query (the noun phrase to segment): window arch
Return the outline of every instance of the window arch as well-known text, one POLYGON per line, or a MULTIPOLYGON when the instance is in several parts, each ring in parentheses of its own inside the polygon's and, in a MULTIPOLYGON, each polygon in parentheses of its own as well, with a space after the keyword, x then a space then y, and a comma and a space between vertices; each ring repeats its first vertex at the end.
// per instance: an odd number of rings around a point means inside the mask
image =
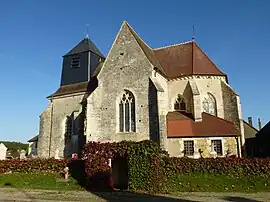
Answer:
POLYGON ((184 99, 184 97, 179 94, 178 95, 174 104, 174 109, 178 111, 186 111, 187 109, 186 103, 184 99))
POLYGON ((122 132, 135 132, 136 128, 135 117, 135 100, 134 96, 130 91, 126 90, 125 90, 122 95, 119 102, 119 131, 122 132))
POLYGON ((203 104, 203 111, 212 115, 217 116, 217 112, 216 101, 215 97, 210 93, 207 93, 207 95, 204 99, 203 104))

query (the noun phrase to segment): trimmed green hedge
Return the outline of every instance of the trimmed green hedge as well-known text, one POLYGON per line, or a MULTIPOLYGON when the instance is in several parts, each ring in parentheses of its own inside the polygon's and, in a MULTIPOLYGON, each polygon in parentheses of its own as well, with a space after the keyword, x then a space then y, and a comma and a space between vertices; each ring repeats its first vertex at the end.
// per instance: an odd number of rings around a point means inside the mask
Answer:
POLYGON ((102 176, 102 173, 106 173, 103 177, 107 178, 111 170, 108 159, 125 158, 128 165, 129 189, 134 190, 161 192, 176 189, 179 183, 179 175, 192 176, 199 175, 212 176, 216 175, 233 178, 245 178, 255 176, 268 179, 270 175, 270 158, 261 159, 255 158, 205 158, 197 159, 169 157, 168 153, 162 150, 158 143, 146 140, 139 142, 124 141, 116 143, 108 143, 90 142, 85 145, 82 153, 81 160, 73 160, 67 159, 63 160, 47 159, 15 160, 10 160, 0 161, 0 173, 10 172, 21 172, 25 173, 40 172, 48 172, 57 173, 62 172, 64 167, 68 165, 73 175, 73 177, 82 181, 84 185, 90 184, 95 185, 98 181, 96 176, 102 176))
POLYGON ((235 177, 255 176, 268 177, 270 173, 270 159, 261 159, 255 158, 251 159, 243 158, 202 158, 198 159, 169 157, 168 153, 161 150, 158 143, 146 140, 146 141, 137 142, 125 141, 117 143, 106 143, 90 142, 84 146, 83 157, 85 160, 85 171, 88 176, 93 176, 101 171, 104 172, 109 172, 110 170, 108 163, 108 158, 119 158, 117 157, 127 158, 128 165, 129 185, 129 189, 135 190, 152 191, 158 192, 161 191, 165 191, 170 188, 171 190, 171 184, 175 184, 176 178, 181 174, 190 175, 194 174, 217 175, 221 175, 235 177))

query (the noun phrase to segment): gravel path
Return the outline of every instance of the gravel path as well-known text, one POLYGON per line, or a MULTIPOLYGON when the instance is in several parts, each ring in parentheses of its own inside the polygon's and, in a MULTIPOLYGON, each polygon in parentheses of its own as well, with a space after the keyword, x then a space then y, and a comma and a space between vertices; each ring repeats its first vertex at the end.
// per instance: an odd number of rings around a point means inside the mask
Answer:
POLYGON ((244 193, 214 193, 200 192, 182 193, 178 193, 174 195, 167 195, 157 196, 145 194, 133 193, 126 192, 102 193, 92 193, 84 191, 59 191, 37 190, 14 189, 16 188, 9 189, 3 188, 0 191, 0 201, 6 201, 4 202, 15 201, 28 201, 43 202, 47 201, 51 202, 62 201, 75 201, 106 202, 104 201, 113 202, 133 202, 137 201, 142 202, 146 201, 147 202, 203 202, 201 201, 210 202, 222 202, 226 201, 237 202, 265 202, 270 201, 270 193, 250 193, 252 194, 244 193))

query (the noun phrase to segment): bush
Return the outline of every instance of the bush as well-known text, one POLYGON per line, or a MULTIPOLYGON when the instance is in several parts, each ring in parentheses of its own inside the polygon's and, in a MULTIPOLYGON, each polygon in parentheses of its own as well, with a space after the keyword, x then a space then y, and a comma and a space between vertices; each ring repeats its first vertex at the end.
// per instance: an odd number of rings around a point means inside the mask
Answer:
POLYGON ((70 160, 68 159, 61 159, 61 160, 50 158, 52 159, 43 159, 35 158, 37 159, 21 160, 17 159, 11 160, 1 160, 0 163, 0 173, 14 172, 17 173, 28 173, 41 172, 58 173, 64 170, 62 169, 67 166, 67 165, 70 160))
POLYGON ((172 190, 171 184, 176 187, 179 180, 179 175, 190 176, 213 176, 217 175, 224 178, 229 177, 233 179, 244 178, 255 176, 269 179, 270 173, 270 158, 258 159, 260 158, 205 158, 197 159, 169 157, 167 152, 163 151, 157 142, 147 140, 139 142, 125 141, 115 143, 108 143, 90 142, 85 145, 82 154, 81 159, 77 160, 64 159, 66 160, 46 159, 14 160, 8 160, 0 161, 0 173, 13 172, 29 173, 38 172, 46 172, 57 173, 62 172, 64 167, 69 166, 72 177, 76 179, 84 186, 91 187, 103 187, 107 188, 110 183, 111 171, 108 159, 124 159, 127 164, 128 172, 128 182, 129 189, 134 190, 157 192, 172 190))
POLYGON ((106 177, 111 177, 107 174, 111 172, 108 159, 125 158, 128 165, 129 188, 134 190, 138 190, 157 191, 159 188, 159 186, 153 186, 153 182, 155 184, 158 182, 163 180, 162 174, 159 163, 162 161, 158 160, 169 155, 166 152, 162 150, 157 142, 145 140, 140 142, 124 141, 116 143, 108 143, 90 142, 85 145, 82 154, 82 159, 84 159, 85 164, 85 168, 86 178, 91 179, 91 183, 95 178, 95 182, 102 181, 102 182, 107 181, 106 177))
POLYGON ((111 171, 108 162, 108 158, 117 158, 119 157, 127 159, 128 167, 129 189, 135 190, 152 191, 157 192, 162 191, 166 191, 169 184, 176 179, 179 174, 192 175, 196 174, 217 175, 215 174, 234 177, 257 176, 268 176, 270 172, 270 159, 257 159, 235 158, 202 158, 198 159, 169 157, 167 152, 161 150, 158 143, 146 140, 146 141, 137 142, 125 141, 117 143, 106 143, 90 142, 85 145, 82 156, 85 160, 85 168, 86 176, 92 177, 101 173, 107 173, 111 171))
POLYGON ((270 174, 270 158, 266 159, 252 158, 254 159, 248 158, 203 158, 199 159, 181 158, 176 158, 170 157, 172 158, 164 158, 165 163, 164 164, 166 170, 172 173, 185 173, 187 174, 192 173, 196 173, 217 174, 235 176, 235 177, 240 176, 254 175, 259 176, 264 176, 270 174))

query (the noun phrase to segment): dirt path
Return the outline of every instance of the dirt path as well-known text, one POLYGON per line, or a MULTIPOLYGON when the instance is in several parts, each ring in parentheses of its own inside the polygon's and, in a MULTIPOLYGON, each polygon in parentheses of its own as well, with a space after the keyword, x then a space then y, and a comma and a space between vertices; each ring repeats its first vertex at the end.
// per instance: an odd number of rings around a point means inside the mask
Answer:
POLYGON ((142 202, 146 201, 147 202, 196 202, 200 201, 211 202, 222 202, 226 201, 237 202, 265 202, 270 201, 270 193, 254 193, 250 194, 244 193, 210 193, 204 192, 184 193, 180 193, 173 195, 167 195, 157 196, 145 194, 123 192, 105 193, 93 193, 82 191, 57 191, 39 190, 11 189, 6 189, 2 188, 0 191, 0 201, 6 201, 4 202, 15 201, 28 201, 43 202, 47 201, 51 202, 60 201, 79 201, 102 202, 133 202, 137 201, 142 202))

